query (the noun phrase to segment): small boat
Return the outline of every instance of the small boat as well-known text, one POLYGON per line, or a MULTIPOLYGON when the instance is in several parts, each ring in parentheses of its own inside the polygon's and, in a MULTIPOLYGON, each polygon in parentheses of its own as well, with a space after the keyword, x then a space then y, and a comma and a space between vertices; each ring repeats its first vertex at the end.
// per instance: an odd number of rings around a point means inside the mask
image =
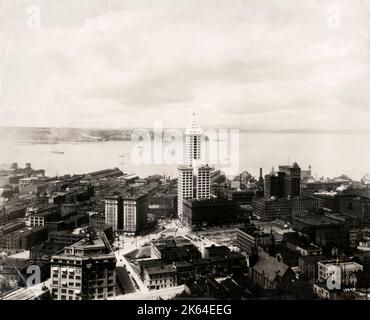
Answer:
POLYGON ((60 151, 52 151, 53 154, 64 154, 64 152, 60 151))

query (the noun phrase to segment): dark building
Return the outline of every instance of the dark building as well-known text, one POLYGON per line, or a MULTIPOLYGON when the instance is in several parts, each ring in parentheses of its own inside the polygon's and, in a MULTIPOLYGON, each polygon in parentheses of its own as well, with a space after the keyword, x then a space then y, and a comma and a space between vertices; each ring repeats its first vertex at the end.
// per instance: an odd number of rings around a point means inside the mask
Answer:
POLYGON ((274 173, 272 173, 265 176, 265 188, 264 186, 265 197, 269 199, 273 197, 278 197, 276 198, 282 197, 283 192, 281 184, 281 177, 274 173))
POLYGON ((245 228, 238 228, 236 233, 237 237, 236 243, 238 248, 243 251, 250 256, 254 256, 258 254, 258 247, 266 247, 272 243, 272 238, 271 234, 267 233, 262 230, 260 230, 253 226, 250 226, 245 228))
POLYGON ((14 231, 8 234, 2 238, 0 245, 3 249, 11 251, 15 251, 28 250, 34 246, 43 242, 47 240, 48 236, 48 230, 43 227, 24 227, 24 228, 14 231))
POLYGON ((313 216, 308 216, 296 217, 292 217, 293 227, 299 234, 304 236, 310 241, 323 248, 327 252, 331 250, 335 247, 342 249, 346 248, 348 244, 348 231, 346 227, 345 222, 327 216, 321 215, 317 215, 313 216))
POLYGON ((93 183, 98 181, 103 182, 108 180, 109 179, 116 178, 124 175, 122 171, 121 170, 117 168, 112 168, 114 169, 108 169, 92 172, 87 174, 81 179, 81 183, 93 183))
POLYGON ((250 276, 253 282, 262 288, 266 290, 280 290, 291 289, 292 286, 295 279, 295 274, 289 266, 282 261, 277 257, 273 257, 264 252, 260 252, 258 260, 250 269, 250 276))
POLYGON ((227 192, 227 199, 233 201, 238 205, 248 205, 252 204, 252 201, 255 195, 253 191, 249 190, 231 190, 227 192))
POLYGON ((276 198, 282 198, 284 197, 289 198, 293 198, 301 196, 301 169, 296 162, 291 166, 279 166, 279 170, 277 173, 273 172, 265 176, 265 196, 267 199, 276 198))
POLYGON ((9 221, 20 218, 24 218, 26 213, 27 206, 15 204, 16 205, 5 205, 1 208, 0 209, 0 224, 2 224, 9 221))
POLYGON ((205 227, 223 225, 233 223, 237 220, 237 208, 235 202, 230 200, 220 199, 212 198, 214 199, 191 199, 183 201, 183 220, 185 224, 194 229, 199 229, 205 227))
POLYGON ((201 259, 201 254, 197 248, 188 240, 182 237, 178 237, 174 238, 169 238, 161 239, 151 242, 151 256, 156 259, 160 259, 164 262, 168 263, 172 263, 174 261, 189 261, 193 259, 201 259))
POLYGON ((105 227, 106 223, 105 222, 105 217, 104 213, 93 213, 89 215, 89 225, 94 228, 98 228, 99 229, 105 227))
POLYGON ((272 200, 265 198, 257 198, 253 200, 252 204, 253 210, 253 214, 259 217, 264 221, 270 221, 286 216, 290 216, 292 212, 291 200, 283 198, 279 198, 272 200))
POLYGON ((295 215, 307 215, 311 213, 316 213, 319 207, 319 200, 314 197, 296 197, 291 200, 292 206, 292 214, 295 215))
POLYGON ((212 245, 212 246, 204 248, 204 258, 220 257, 226 257, 224 256, 230 255, 231 251, 228 247, 224 246, 218 246, 212 245))
POLYGON ((318 207, 321 208, 329 210, 334 212, 338 212, 339 210, 339 198, 337 194, 332 192, 327 192, 313 193, 313 194, 306 191, 304 191, 303 194, 318 200, 318 207))
POLYGON ((160 193, 154 195, 149 198, 149 212, 150 214, 154 214, 157 218, 158 219, 169 218, 173 218, 176 216, 177 212, 177 194, 165 193, 160 193))
POLYGON ((281 171, 285 172, 284 181, 284 192, 286 197, 292 198, 299 197, 301 193, 301 169, 297 163, 295 162, 292 166, 286 167, 285 168, 279 167, 280 171, 281 171))
POLYGON ((302 279, 306 279, 316 281, 316 280, 318 276, 318 262, 324 260, 326 256, 318 255, 311 255, 307 256, 300 256, 299 259, 299 265, 300 275, 302 279))
POLYGON ((72 232, 68 231, 54 231, 50 233, 49 232, 49 236, 48 241, 54 243, 62 244, 65 245, 69 245, 80 240, 86 236, 87 235, 81 234, 73 234, 72 232))
POLYGON ((347 195, 338 195, 339 201, 339 211, 342 213, 358 219, 363 223, 370 223, 370 199, 363 197, 359 196, 347 195))

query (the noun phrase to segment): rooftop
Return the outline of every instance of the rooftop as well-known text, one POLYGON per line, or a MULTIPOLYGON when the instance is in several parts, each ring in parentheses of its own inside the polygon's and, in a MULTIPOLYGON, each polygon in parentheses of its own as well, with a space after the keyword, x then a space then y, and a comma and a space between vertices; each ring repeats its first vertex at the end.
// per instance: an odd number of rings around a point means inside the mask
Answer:
POLYGON ((195 113, 193 113, 193 116, 191 124, 186 128, 185 133, 187 135, 200 135, 204 132, 203 131, 198 125, 195 117, 195 113))
POLYGON ((151 275, 156 274, 160 274, 166 272, 171 273, 175 273, 176 271, 176 267, 172 264, 164 264, 166 265, 161 264, 161 265, 145 267, 146 272, 151 275))
POLYGON ((328 217, 324 215, 318 215, 314 216, 309 216, 297 217, 296 220, 312 225, 316 226, 335 225, 333 224, 338 225, 342 224, 341 222, 333 218, 328 217))
POLYGON ((270 256, 266 253, 262 253, 264 254, 259 254, 259 258, 257 262, 253 267, 254 270, 260 274, 262 274, 270 280, 268 281, 274 281, 275 279, 278 275, 282 277, 288 270, 289 266, 282 262, 277 260, 275 257, 270 256))

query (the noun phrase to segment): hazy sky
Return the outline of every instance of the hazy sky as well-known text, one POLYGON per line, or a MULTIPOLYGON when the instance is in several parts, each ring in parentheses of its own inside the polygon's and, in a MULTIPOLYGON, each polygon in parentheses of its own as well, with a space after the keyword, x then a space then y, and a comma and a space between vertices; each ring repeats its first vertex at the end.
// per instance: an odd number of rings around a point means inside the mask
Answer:
POLYGON ((370 41, 370 1, 279 0, 35 0, 0 0, 0 126, 136 127, 152 126, 154 121, 162 121, 165 126, 185 126, 195 110, 201 123, 208 126, 226 126, 255 129, 260 128, 285 129, 294 128, 369 129, 370 117, 369 45, 370 41), (40 25, 36 18, 40 8, 40 25))

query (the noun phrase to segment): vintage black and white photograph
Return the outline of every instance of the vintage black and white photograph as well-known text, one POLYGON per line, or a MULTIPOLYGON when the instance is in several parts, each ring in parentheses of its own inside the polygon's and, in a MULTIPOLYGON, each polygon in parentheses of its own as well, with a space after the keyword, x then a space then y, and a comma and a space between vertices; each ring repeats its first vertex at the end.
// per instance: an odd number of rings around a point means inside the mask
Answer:
POLYGON ((7 300, 84 300, 141 301, 135 311, 138 316, 163 318, 184 314, 197 318, 206 315, 231 315, 233 301, 278 301, 370 300, 370 0, 0 0, 0 303, 7 300), (187 302, 177 309, 169 305, 180 301, 187 302), (169 307, 154 307, 163 300, 169 307), (211 304, 196 304, 211 299, 211 304))

